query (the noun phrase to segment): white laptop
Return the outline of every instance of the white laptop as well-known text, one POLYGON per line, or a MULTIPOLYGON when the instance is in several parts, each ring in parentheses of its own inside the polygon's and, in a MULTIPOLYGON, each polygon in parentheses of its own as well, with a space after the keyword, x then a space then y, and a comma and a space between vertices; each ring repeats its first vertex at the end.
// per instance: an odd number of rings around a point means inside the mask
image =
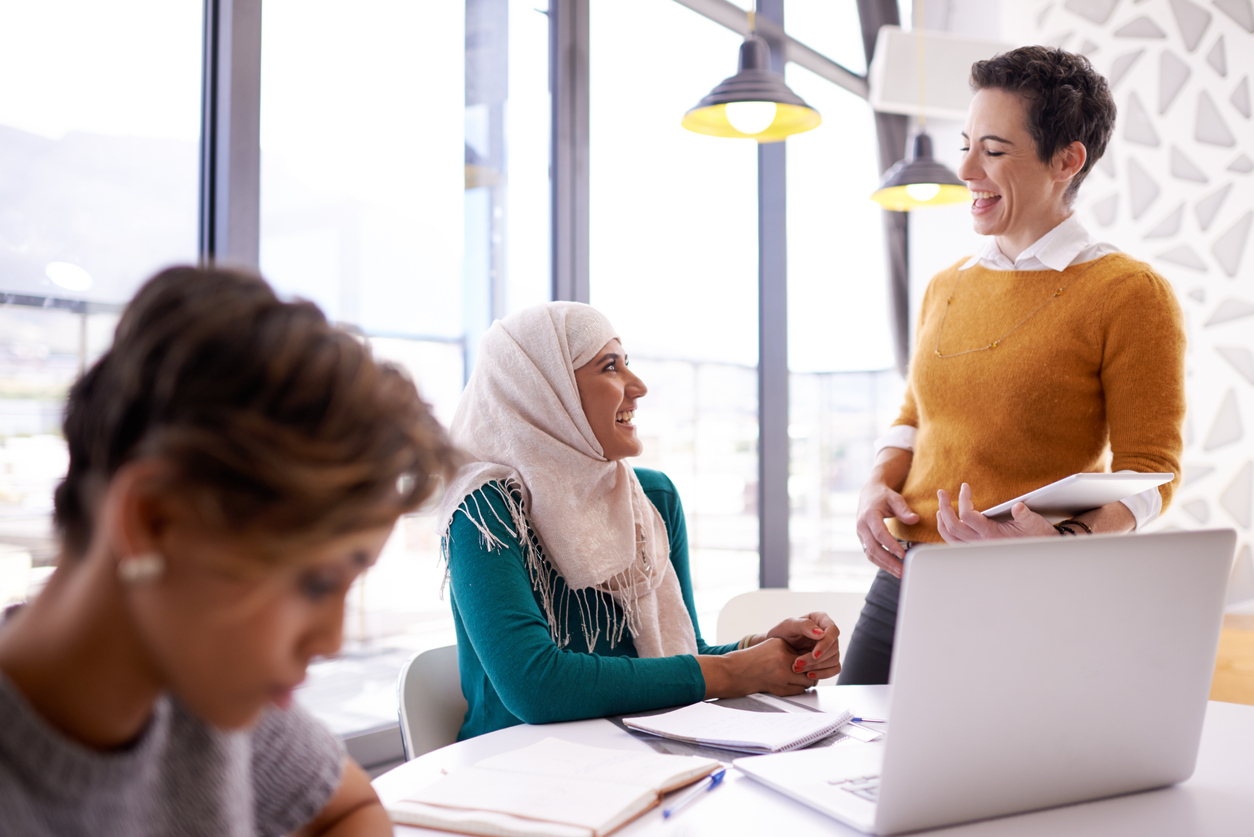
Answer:
POLYGON ((915 547, 907 556, 891 672, 890 722, 883 742, 737 759, 734 765, 753 778, 865 832, 885 835, 1028 811, 1164 786, 1187 779, 1193 772, 1213 673, 1236 536, 1232 529, 1140 535, 1001 540, 972 545, 915 547))

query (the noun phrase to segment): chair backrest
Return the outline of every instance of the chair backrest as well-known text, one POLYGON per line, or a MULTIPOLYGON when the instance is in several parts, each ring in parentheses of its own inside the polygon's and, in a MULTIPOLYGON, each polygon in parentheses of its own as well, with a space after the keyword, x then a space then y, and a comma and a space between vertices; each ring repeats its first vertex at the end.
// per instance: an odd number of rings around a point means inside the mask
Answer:
POLYGON ((840 658, 843 659, 865 599, 865 593, 842 591, 816 592, 770 588, 756 590, 733 597, 720 611, 716 632, 716 642, 721 644, 735 641, 746 635, 767 630, 786 618, 818 611, 826 612, 840 628, 840 658))
POLYGON ((467 707, 461 688, 456 644, 419 652, 409 659, 400 672, 398 684, 399 719, 405 758, 409 760, 454 742, 462 725, 467 707))

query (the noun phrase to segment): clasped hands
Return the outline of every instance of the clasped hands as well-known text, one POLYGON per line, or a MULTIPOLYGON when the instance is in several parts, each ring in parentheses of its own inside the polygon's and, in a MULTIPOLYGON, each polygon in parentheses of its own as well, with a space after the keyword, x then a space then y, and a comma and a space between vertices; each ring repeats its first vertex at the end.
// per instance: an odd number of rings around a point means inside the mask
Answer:
POLYGON ((821 680, 835 676, 840 672, 839 651, 839 629, 825 612, 813 612, 802 616, 785 619, 765 633, 752 637, 746 650, 763 664, 759 671, 768 678, 770 688, 762 689, 775 694, 797 694, 821 680))
POLYGON ((800 694, 820 680, 839 674, 839 629, 826 613, 813 612, 803 616, 786 619, 765 633, 748 638, 745 648, 719 656, 698 656, 698 660, 706 683, 706 698, 734 697, 761 692, 783 696, 800 694))

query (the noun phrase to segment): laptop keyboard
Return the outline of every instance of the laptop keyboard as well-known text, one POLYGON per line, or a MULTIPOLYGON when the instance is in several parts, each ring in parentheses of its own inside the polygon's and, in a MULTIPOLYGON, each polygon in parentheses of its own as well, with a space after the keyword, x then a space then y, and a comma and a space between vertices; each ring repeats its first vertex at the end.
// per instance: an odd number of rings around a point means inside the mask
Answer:
POLYGON ((877 802, 880 779, 880 775, 868 775, 859 777, 846 777, 827 780, 831 784, 872 803, 877 802))

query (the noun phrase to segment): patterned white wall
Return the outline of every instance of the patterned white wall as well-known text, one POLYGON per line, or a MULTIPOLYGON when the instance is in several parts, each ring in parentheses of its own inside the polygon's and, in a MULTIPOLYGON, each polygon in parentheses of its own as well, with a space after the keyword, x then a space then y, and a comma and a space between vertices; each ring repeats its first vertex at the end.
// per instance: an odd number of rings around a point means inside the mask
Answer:
POLYGON ((1188 412, 1183 484, 1159 525, 1181 527, 1232 526, 1242 534, 1229 602, 1254 599, 1254 567, 1250 559, 1254 536, 1254 253, 1250 241, 1254 216, 1254 123, 1251 119, 1251 77, 1254 73, 1254 1, 1238 0, 1008 0, 1023 5, 1003 35, 1018 43, 1044 43, 1083 53, 1109 78, 1120 113, 1113 145, 1081 190, 1077 210, 1099 237, 1150 263, 1174 284, 1184 310, 1188 333, 1188 412))

